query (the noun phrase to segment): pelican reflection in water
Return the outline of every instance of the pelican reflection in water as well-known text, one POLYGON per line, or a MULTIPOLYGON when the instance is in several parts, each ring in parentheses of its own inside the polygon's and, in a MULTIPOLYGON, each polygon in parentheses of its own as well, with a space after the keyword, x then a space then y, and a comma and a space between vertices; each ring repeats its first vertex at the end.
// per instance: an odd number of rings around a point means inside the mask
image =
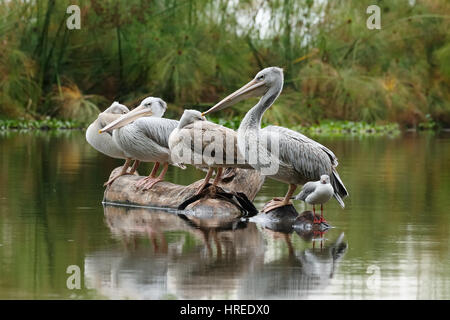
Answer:
MULTIPOLYGON (((276 67, 270 67, 259 72, 252 81, 228 96, 204 113, 204 115, 229 107, 246 98, 258 96, 262 96, 257 104, 248 111, 240 125, 237 134, 237 141, 240 152, 248 159, 249 151, 255 147, 250 145, 256 141, 271 141, 267 147, 257 143, 257 150, 258 157, 278 162, 278 170, 267 177, 289 184, 289 190, 284 198, 274 198, 263 210, 267 212, 275 208, 288 205, 297 185, 317 180, 324 174, 328 175, 334 190, 334 196, 341 206, 345 207, 342 199, 346 197, 348 193, 336 170, 338 163, 337 159, 333 152, 324 146, 300 133, 278 126, 271 126, 261 129, 261 121, 264 113, 273 103, 282 91, 283 85, 283 70, 276 67), (276 142, 278 146, 278 154, 276 158, 272 153, 271 148, 276 142)), ((260 169, 259 164, 249 163, 256 169, 260 169)))
POLYGON ((168 168, 169 163, 175 165, 171 160, 168 142, 170 133, 178 126, 178 121, 169 119, 161 118, 167 109, 167 105, 161 98, 150 97, 143 100, 141 104, 131 111, 112 122, 99 131, 100 133, 112 131, 113 141, 123 150, 127 157, 144 162, 154 162, 155 164, 149 176, 139 181, 136 185, 144 190, 149 189, 155 184, 163 180, 168 168), (163 163, 163 168, 159 176, 155 177, 157 171, 161 163, 163 163))
POLYGON ((297 234, 266 233, 264 229, 251 222, 242 228, 235 229, 231 223, 207 223, 206 219, 200 219, 203 225, 195 225, 195 218, 190 224, 175 214, 162 210, 150 210, 139 208, 126 208, 115 206, 105 206, 105 220, 115 238, 124 242, 91 253, 86 256, 84 265, 86 286, 109 298, 158 299, 176 298, 183 299, 262 299, 279 298, 294 299, 301 298, 322 290, 330 284, 339 262, 346 250, 347 246, 343 239, 343 235, 322 250, 302 249, 303 240, 291 241, 297 234))

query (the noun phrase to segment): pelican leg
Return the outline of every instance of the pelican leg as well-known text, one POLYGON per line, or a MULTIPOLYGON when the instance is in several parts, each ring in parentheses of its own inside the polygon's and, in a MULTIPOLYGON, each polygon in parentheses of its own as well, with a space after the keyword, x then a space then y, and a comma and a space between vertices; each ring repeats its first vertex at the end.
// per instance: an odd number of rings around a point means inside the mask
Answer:
POLYGON ((160 165, 159 161, 158 163, 157 161, 154 165, 152 170, 149 176, 140 180, 136 183, 136 187, 139 188, 146 184, 149 180, 155 179, 155 176, 158 169, 160 165))
POLYGON ((220 181, 222 176, 223 170, 224 169, 220 167, 217 171, 216 176, 212 184, 215 186, 217 186, 217 185, 220 181))
POLYGON ((197 195, 201 193, 205 187, 209 182, 210 179, 212 175, 214 170, 213 168, 209 168, 207 174, 204 179, 204 181, 197 191, 196 191, 195 195, 197 195))
MULTIPOLYGON (((213 234, 213 240, 216 246, 217 252, 217 258, 221 258, 222 256, 222 247, 220 241, 218 237, 217 232, 213 231, 212 230, 213 234)), ((226 250, 226 247, 225 248, 226 250)))
POLYGON ((262 211, 262 212, 266 213, 277 208, 289 205, 292 205, 292 202, 290 200, 297 187, 295 184, 290 184, 289 187, 288 191, 285 197, 283 198, 275 198, 273 199, 265 205, 262 211))
POLYGON ((107 182, 104 183, 104 186, 108 186, 112 184, 117 178, 123 175, 130 174, 132 173, 128 173, 127 170, 129 168, 131 161, 131 159, 129 158, 127 158, 124 164, 120 173, 107 181, 107 182))
POLYGON ((158 162, 156 162, 150 174, 150 177, 154 178, 158 169, 159 169, 160 163, 158 162))
POLYGON ((295 251, 291 241, 290 234, 283 233, 283 237, 287 245, 288 249, 289 258, 291 258, 295 256, 295 251))
POLYGON ((164 177, 168 169, 168 164, 166 161, 163 165, 163 168, 159 176, 155 178, 153 177, 148 177, 145 184, 143 186, 143 190, 147 190, 152 188, 155 184, 164 180, 164 177), (151 179, 148 179, 149 178, 151 179))
POLYGON ((131 169, 129 173, 130 174, 134 174, 136 171, 139 165, 140 165, 140 161, 139 160, 135 160, 131 169))

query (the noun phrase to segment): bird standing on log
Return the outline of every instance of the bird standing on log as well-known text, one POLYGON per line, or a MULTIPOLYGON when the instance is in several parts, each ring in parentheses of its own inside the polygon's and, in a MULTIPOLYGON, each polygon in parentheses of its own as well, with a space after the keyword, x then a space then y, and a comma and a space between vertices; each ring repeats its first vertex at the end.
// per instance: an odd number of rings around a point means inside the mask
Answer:
POLYGON ((314 219, 313 223, 319 223, 326 222, 323 215, 323 205, 330 200, 333 196, 334 190, 330 183, 330 179, 328 175, 322 175, 319 181, 311 181, 304 184, 301 191, 294 199, 297 200, 301 200, 313 206, 314 219), (315 205, 321 204, 321 215, 319 220, 316 219, 315 212, 315 205))
POLYGON ((195 194, 199 194, 209 182, 215 168, 217 168, 217 173, 212 185, 216 186, 219 183, 223 173, 223 168, 241 168, 252 169, 252 167, 246 164, 237 147, 237 135, 235 131, 226 127, 207 121, 205 117, 197 110, 185 110, 176 129, 171 132, 169 139, 169 146, 171 153, 172 160, 175 162, 193 165, 200 169, 209 168, 203 183, 195 194))
MULTIPOLYGON (((167 105, 161 98, 149 97, 142 101, 140 105, 128 113, 123 115, 119 118, 103 128, 98 132, 112 132, 113 140, 124 152, 127 157, 143 162, 155 162, 154 166, 149 176, 137 182, 136 186, 140 187, 144 190, 150 189, 155 184, 163 180, 168 168, 169 163, 175 165, 170 158, 170 153, 168 143, 170 133, 178 126, 178 121, 169 119, 161 118, 167 109, 167 105), (163 164, 163 168, 159 176, 155 177, 161 162, 163 164)), ((177 165, 183 168, 185 166, 177 165)))
POLYGON ((290 200, 298 184, 304 184, 309 181, 318 180, 323 173, 329 175, 334 191, 333 195, 342 207, 346 206, 342 199, 346 197, 348 193, 336 170, 338 163, 337 159, 332 151, 315 141, 297 132, 278 126, 271 126, 261 129, 261 121, 264 113, 273 103, 282 91, 284 78, 282 69, 275 67, 271 67, 262 70, 248 83, 230 95, 201 115, 205 115, 231 106, 244 99, 251 97, 261 97, 258 103, 247 112, 239 127, 237 141, 239 149, 251 166, 270 178, 289 184, 289 190, 284 198, 274 198, 263 210, 267 212, 279 207, 291 204, 290 200), (263 163, 262 159, 276 165, 277 170, 270 172, 263 172, 263 163), (257 162, 250 159, 256 152, 257 162))
POLYGON ((126 160, 119 175, 118 175, 112 178, 104 184, 105 186, 110 184, 120 175, 129 174, 134 174, 136 169, 137 163, 135 162, 130 172, 127 173, 127 170, 132 160, 132 159, 126 156, 122 149, 119 148, 113 140, 111 134, 104 134, 100 135, 98 131, 105 126, 130 111, 125 105, 123 105, 117 102, 113 102, 106 110, 99 114, 96 120, 88 126, 86 133, 86 140, 96 150, 112 158, 122 159, 126 160))

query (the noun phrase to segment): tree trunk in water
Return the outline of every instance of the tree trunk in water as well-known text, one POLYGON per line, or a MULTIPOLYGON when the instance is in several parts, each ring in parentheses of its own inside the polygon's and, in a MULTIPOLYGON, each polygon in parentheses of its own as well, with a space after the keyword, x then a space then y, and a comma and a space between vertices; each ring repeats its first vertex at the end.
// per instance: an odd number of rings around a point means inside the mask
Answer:
MULTIPOLYGON (((203 217, 229 218, 242 216, 242 208, 236 200, 236 194, 243 193, 251 202, 254 198, 264 183, 264 178, 257 170, 243 169, 230 169, 224 176, 218 185, 219 188, 208 187, 202 192, 201 196, 193 198, 198 188, 202 184, 203 179, 195 182, 187 186, 178 185, 165 181, 156 183, 150 190, 143 191, 135 187, 135 183, 145 177, 134 175, 124 175, 115 180, 110 186, 106 188, 103 199, 104 203, 111 204, 178 209, 181 204, 188 202, 189 204, 183 209, 188 210, 192 210, 194 215, 200 218, 203 217), (222 196, 225 193, 230 199, 222 196), (192 204, 188 201, 192 198, 192 204)), ((121 168, 116 168, 112 172, 110 177, 117 174, 121 168)))

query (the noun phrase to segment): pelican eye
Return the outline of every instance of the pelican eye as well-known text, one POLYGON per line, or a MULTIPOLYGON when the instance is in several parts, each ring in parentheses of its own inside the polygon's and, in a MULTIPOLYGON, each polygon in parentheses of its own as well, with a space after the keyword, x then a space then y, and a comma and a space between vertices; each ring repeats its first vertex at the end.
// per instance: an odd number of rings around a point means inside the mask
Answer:
POLYGON ((263 74, 257 77, 258 82, 259 81, 263 80, 265 77, 265 75, 263 74))

